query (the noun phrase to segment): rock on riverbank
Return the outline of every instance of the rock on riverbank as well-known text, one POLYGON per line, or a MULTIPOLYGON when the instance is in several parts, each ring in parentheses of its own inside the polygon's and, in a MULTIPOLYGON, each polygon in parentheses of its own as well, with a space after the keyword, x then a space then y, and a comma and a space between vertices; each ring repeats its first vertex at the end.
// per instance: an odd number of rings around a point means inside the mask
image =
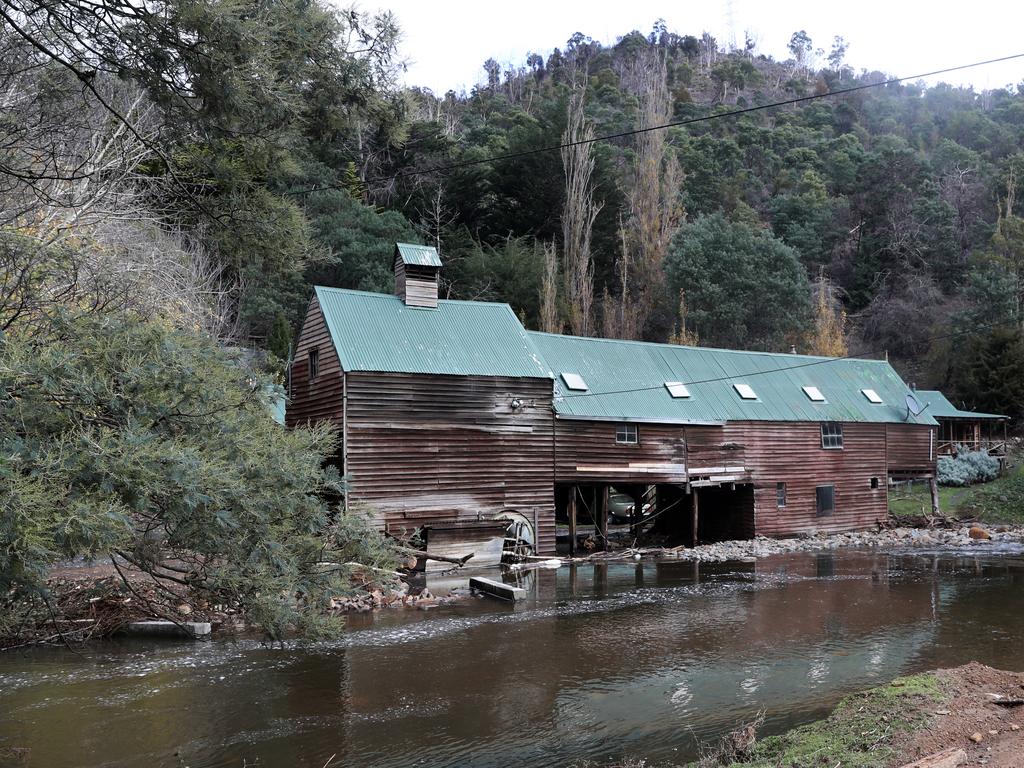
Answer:
POLYGON ((638 549, 605 554, 612 557, 625 557, 631 554, 705 562, 743 561, 791 552, 824 551, 848 548, 887 550, 966 550, 977 552, 1004 548, 1008 545, 1024 547, 1024 526, 983 529, 973 525, 950 529, 898 528, 876 531, 824 534, 814 534, 799 538, 777 539, 763 537, 701 545, 694 547, 677 547, 666 549, 638 549))

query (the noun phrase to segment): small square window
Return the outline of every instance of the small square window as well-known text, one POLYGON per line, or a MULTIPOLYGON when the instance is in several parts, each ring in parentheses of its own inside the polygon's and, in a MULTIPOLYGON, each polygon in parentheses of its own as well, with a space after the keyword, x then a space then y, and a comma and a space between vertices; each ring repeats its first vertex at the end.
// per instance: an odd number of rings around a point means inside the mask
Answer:
POLYGON ((588 386, 582 376, 577 373, 567 372, 562 372, 560 375, 567 388, 576 391, 584 391, 588 390, 588 386))
POLYGON ((870 485, 871 489, 875 490, 879 489, 880 485, 879 478, 877 477, 872 477, 870 480, 870 485))
POLYGON ((825 402, 826 400, 824 396, 818 388, 814 386, 804 386, 802 389, 806 396, 813 402, 825 402))
POLYGON ((821 424, 821 446, 825 449, 843 449, 843 435, 842 424, 833 422, 826 422, 821 424))
POLYGON ((874 389, 862 389, 861 391, 864 396, 870 403, 875 404, 882 404, 883 402, 881 398, 874 389))
POLYGON ((319 357, 318 348, 311 348, 308 353, 308 365, 309 379, 312 380, 316 379, 319 373, 319 357))
POLYGON ((623 423, 616 426, 616 443, 621 444, 634 445, 638 444, 638 432, 637 425, 633 424, 623 423))
POLYGON ((683 384, 679 382, 665 382, 665 386, 672 398, 690 398, 690 393, 687 387, 683 384))
POLYGON ((778 482, 776 486, 777 494, 777 507, 782 508, 786 506, 786 482, 778 482))
POLYGON ((835 490, 834 485, 816 486, 816 512, 818 517, 831 516, 835 510, 835 490))
POLYGON ((745 400, 757 400, 757 394, 748 384, 742 383, 735 383, 733 386, 738 395, 745 400))

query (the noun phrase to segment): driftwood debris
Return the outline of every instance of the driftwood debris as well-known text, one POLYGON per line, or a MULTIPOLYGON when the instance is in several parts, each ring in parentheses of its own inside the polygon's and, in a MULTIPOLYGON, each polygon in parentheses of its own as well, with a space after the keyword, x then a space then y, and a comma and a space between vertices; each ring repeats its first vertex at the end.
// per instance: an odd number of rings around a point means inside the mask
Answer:
POLYGON ((475 553, 471 553, 460 558, 449 557, 430 553, 426 551, 413 549, 409 548, 399 547, 399 551, 411 555, 426 558, 424 559, 454 564, 461 567, 465 565, 467 561, 474 557, 475 553))

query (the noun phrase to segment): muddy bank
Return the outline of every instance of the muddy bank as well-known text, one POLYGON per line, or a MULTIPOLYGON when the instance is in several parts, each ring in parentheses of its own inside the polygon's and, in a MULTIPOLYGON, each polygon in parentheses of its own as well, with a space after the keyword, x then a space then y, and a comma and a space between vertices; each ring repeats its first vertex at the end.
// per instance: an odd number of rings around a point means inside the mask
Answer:
MULTIPOLYGON (((48 594, 45 599, 27 599, 10 604, 11 616, 1 625, 8 630, 0 633, 0 652, 37 644, 59 645, 113 637, 121 633, 131 623, 157 620, 178 623, 184 631, 186 623, 209 623, 214 637, 259 635, 249 623, 244 610, 237 603, 221 602, 178 585, 156 587, 147 575, 128 565, 76 564, 55 568, 47 582, 48 594)), ((468 590, 445 591, 441 594, 400 581, 394 588, 379 588, 371 584, 331 599, 330 612, 339 617, 349 613, 368 613, 382 609, 426 610, 451 603, 468 596, 468 590)))
POLYGON ((954 669, 945 669, 897 679, 890 684, 846 697, 827 718, 760 741, 747 725, 713 745, 706 745, 702 759, 689 768, 711 768, 718 765, 733 768, 813 768, 819 766, 857 766, 861 768, 953 768, 982 765, 992 768, 1020 768, 1024 751, 1024 674, 997 670, 974 662, 954 669))
POLYGON ((1004 526, 989 528, 974 526, 963 526, 950 529, 895 528, 877 531, 809 535, 801 538, 773 539, 764 537, 707 544, 691 547, 684 546, 665 548, 626 547, 578 558, 564 558, 563 562, 581 562, 597 560, 653 557, 705 562, 747 561, 792 552, 806 552, 852 548, 857 549, 897 550, 907 549, 922 550, 956 550, 973 549, 980 553, 1008 546, 1024 548, 1024 526, 1004 526))

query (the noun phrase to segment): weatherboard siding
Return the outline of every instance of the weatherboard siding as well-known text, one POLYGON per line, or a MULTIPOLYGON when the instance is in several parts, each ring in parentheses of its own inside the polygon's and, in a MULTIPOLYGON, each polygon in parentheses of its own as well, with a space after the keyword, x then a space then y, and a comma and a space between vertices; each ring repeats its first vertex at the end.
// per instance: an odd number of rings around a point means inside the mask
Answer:
POLYGON ((515 509, 532 519, 536 509, 540 552, 553 552, 555 542, 552 393, 551 380, 543 379, 354 372, 347 374, 347 460, 351 503, 364 504, 372 513, 379 527, 398 535, 430 523, 488 519, 504 509, 515 509), (524 404, 517 410, 511 406, 516 398, 524 404))
POLYGON ((885 424, 843 423, 843 449, 822 449, 819 423, 796 423, 732 422, 724 428, 726 441, 741 445, 754 487, 756 534, 776 537, 816 531, 830 532, 870 529, 887 515, 885 424), (835 512, 829 516, 818 517, 816 509, 816 486, 835 485, 835 512), (776 486, 777 482, 786 482, 786 506, 777 507, 776 486), (878 478, 878 489, 871 489, 872 477, 878 478))
MULTIPOLYGON (((743 481, 753 485, 755 530, 742 532, 781 537, 804 532, 870 529, 887 515, 887 425, 849 422, 843 425, 843 449, 822 449, 819 422, 731 422, 723 426, 638 425, 639 445, 633 446, 615 444, 615 422, 556 420, 556 481, 560 483, 686 483, 686 473, 649 473, 646 464, 671 463, 687 466, 691 476, 710 469, 724 473, 742 466, 743 481), (835 513, 818 518, 816 507, 816 486, 835 485, 835 513), (786 506, 776 505, 776 483, 787 483, 786 506), (871 478, 878 478, 878 489, 871 488, 871 478)), ((921 442, 918 432, 897 430, 896 439, 912 438, 911 444, 895 451, 911 463, 927 463, 927 441, 921 442)), ((735 513, 724 496, 705 493, 708 502, 701 505, 701 516, 735 513)))
POLYGON ((886 433, 887 461, 889 472, 897 475, 930 474, 934 472, 936 463, 937 436, 933 434, 937 427, 909 424, 888 424, 886 433))
POLYGON ((341 429, 343 414, 343 375, 338 357, 319 306, 318 300, 314 297, 311 301, 296 345, 290 379, 289 401, 287 405, 285 420, 288 427, 329 420, 341 429), (315 348, 319 353, 319 374, 314 380, 310 380, 308 366, 309 351, 315 348))
POLYGON ((574 483, 613 482, 618 480, 622 483, 685 483, 686 444, 681 426, 656 424, 638 424, 638 443, 634 445, 616 444, 616 422, 606 422, 558 419, 555 423, 555 452, 556 480, 560 483, 574 483))

